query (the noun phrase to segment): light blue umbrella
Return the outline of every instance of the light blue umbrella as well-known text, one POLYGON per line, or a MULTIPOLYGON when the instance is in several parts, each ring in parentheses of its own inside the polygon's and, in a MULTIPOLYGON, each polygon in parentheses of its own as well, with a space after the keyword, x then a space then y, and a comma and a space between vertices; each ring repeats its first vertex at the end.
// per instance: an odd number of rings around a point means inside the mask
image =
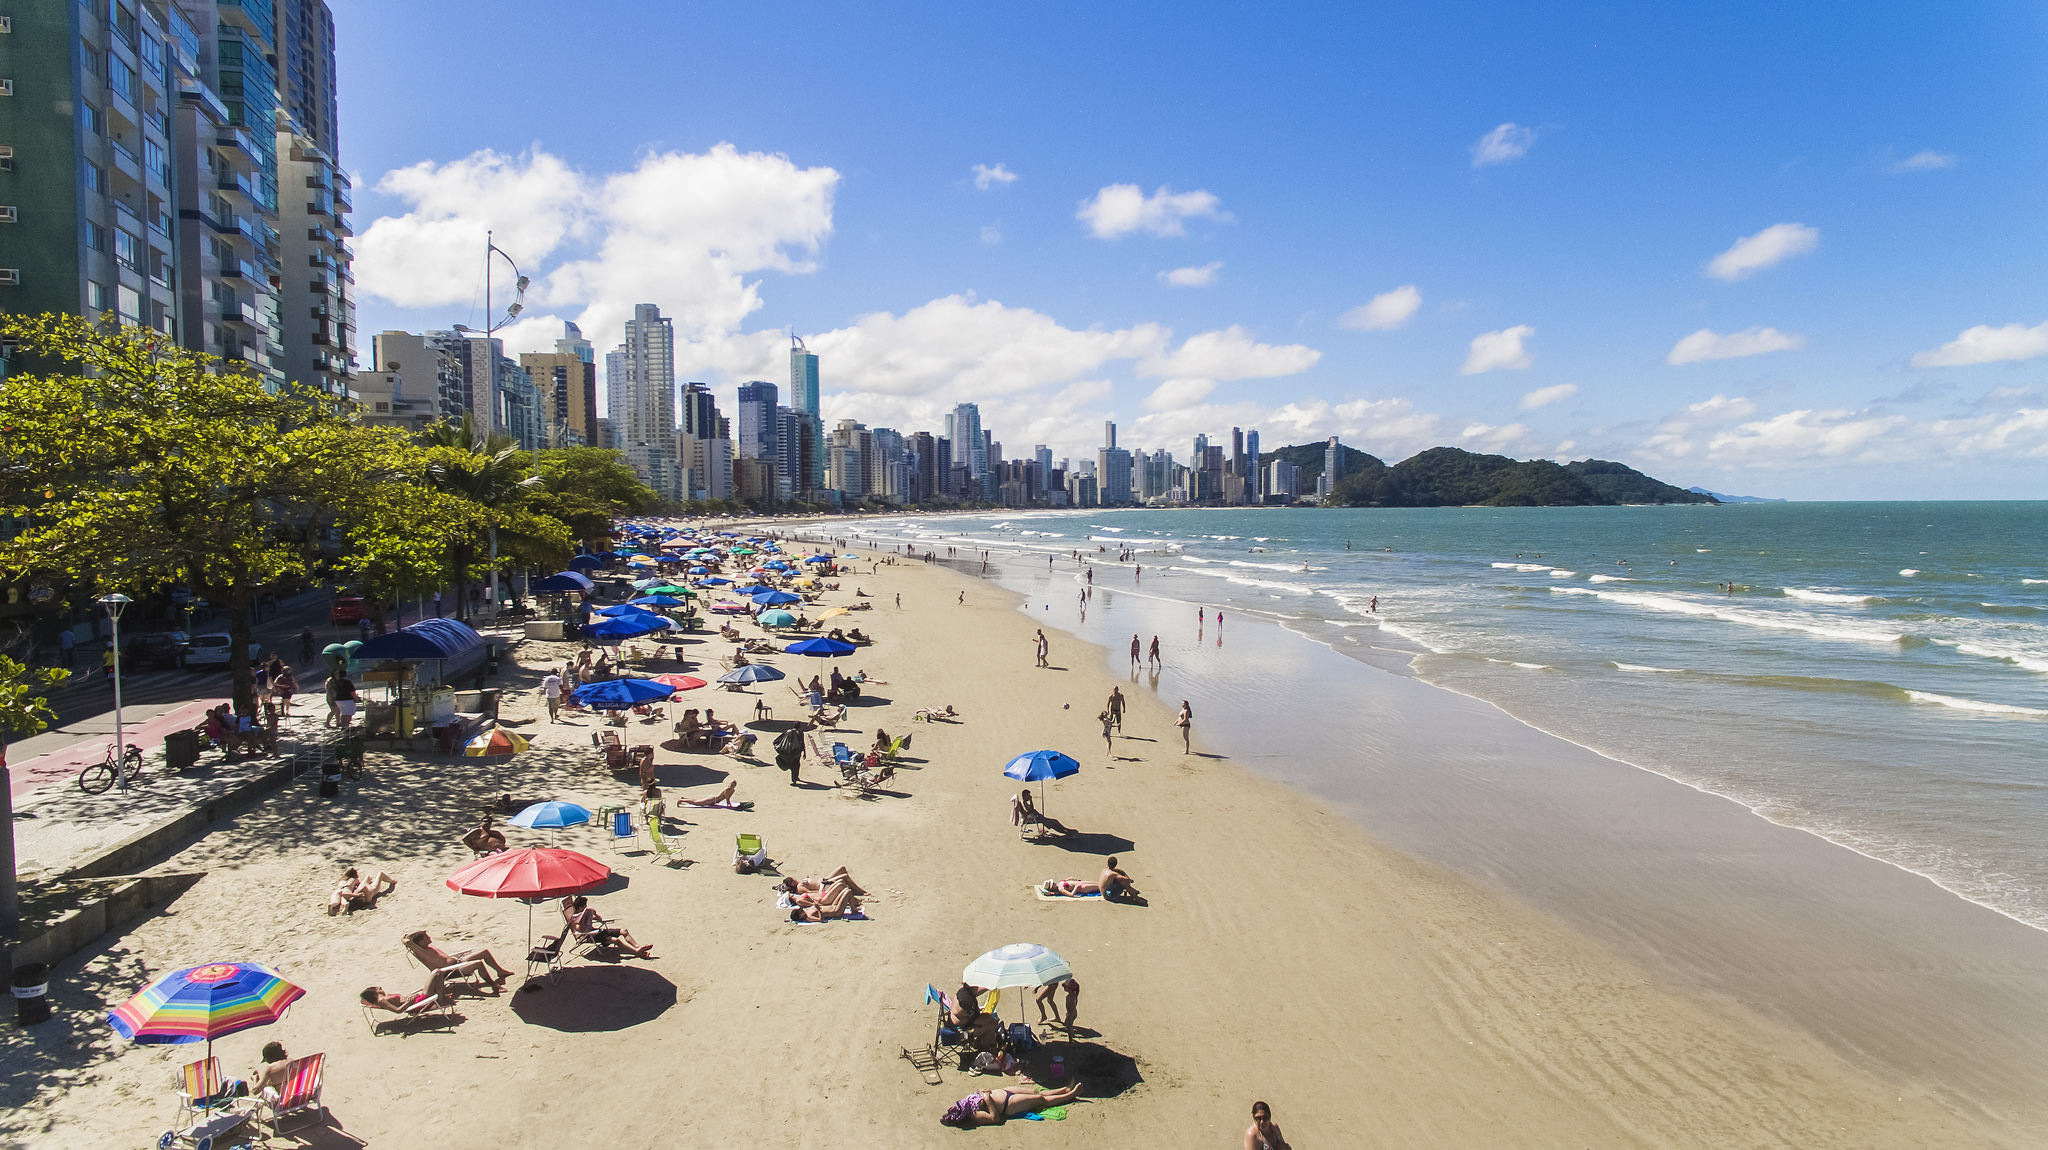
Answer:
POLYGON ((776 609, 762 612, 757 621, 763 627, 772 627, 789 626, 795 622, 795 616, 786 610, 776 609))
POLYGON ((551 801, 531 805, 506 820, 512 825, 528 829, 557 829, 589 823, 593 814, 587 809, 572 803, 551 801))
POLYGON ((743 684, 781 680, 785 678, 785 674, 776 668, 760 664, 748 664, 735 669, 717 680, 720 684, 743 684))

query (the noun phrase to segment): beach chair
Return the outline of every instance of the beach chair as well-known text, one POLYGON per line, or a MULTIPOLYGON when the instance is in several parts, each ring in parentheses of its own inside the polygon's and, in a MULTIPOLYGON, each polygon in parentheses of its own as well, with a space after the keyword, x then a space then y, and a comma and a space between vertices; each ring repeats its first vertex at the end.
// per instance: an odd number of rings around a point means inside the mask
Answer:
POLYGON ((765 867, 768 861, 763 842, 758 834, 748 833, 736 834, 734 864, 744 859, 753 860, 757 869, 765 867))
POLYGON ((543 971, 551 983, 557 972, 567 965, 570 958, 565 942, 567 932, 561 935, 544 936, 542 944, 531 948, 527 956, 527 976, 529 981, 534 980, 536 968, 543 971))
POLYGON ((179 1075, 179 1107, 176 1122, 180 1127, 197 1125, 217 1113, 230 1109, 235 1101, 232 1097, 225 1097, 218 1058, 210 1057, 184 1065, 179 1075))
POLYGON ((650 817, 646 822, 654 855, 665 864, 672 867, 679 863, 689 862, 670 843, 661 828, 659 818, 650 817))
POLYGON ((883 757, 887 761, 892 761, 909 748, 913 736, 909 733, 895 738, 883 757))
POLYGON ((806 739, 817 766, 821 769, 836 769, 837 763, 835 759, 822 750, 815 736, 806 734, 806 739))
POLYGON ((446 1021, 454 1021, 454 1012, 452 1004, 441 1004, 432 998, 426 998, 406 1007, 401 1015, 393 1015, 389 1011, 363 1003, 357 1002, 373 1035, 381 1034, 381 1027, 387 1023, 397 1021, 407 1021, 437 1016, 446 1021))
MULTIPOLYGON (((463 973, 446 976, 451 990, 456 988, 458 984, 472 990, 477 989, 483 981, 481 967, 463 973)), ((410 963, 419 966, 429 974, 433 973, 433 968, 426 967, 424 962, 408 947, 401 940, 400 947, 405 953, 410 963)))
POLYGON ((285 1120, 296 1117, 309 1116, 308 1120, 324 1118, 326 1112, 322 1098, 322 1072, 325 1058, 323 1053, 295 1059, 286 1065, 286 1084, 277 1102, 273 1104, 261 1099, 257 1100, 259 1120, 270 1126, 273 1135, 282 1134, 285 1120))
POLYGON ((614 852, 618 851, 622 842, 631 844, 636 850, 638 846, 638 835, 634 825, 631 812, 623 808, 605 808, 609 813, 608 827, 610 832, 609 837, 611 847, 614 852))
POLYGON ((962 1029, 954 1025, 952 1018, 954 1004, 950 996, 927 983, 924 1001, 926 1005, 936 1004, 938 1009, 932 1048, 935 1057, 940 1051, 950 1048, 957 1050, 965 1046, 966 1036, 962 1029))
POLYGON ((593 744, 600 750, 606 768, 613 771, 625 769, 631 765, 625 748, 616 732, 606 730, 592 733, 593 744))

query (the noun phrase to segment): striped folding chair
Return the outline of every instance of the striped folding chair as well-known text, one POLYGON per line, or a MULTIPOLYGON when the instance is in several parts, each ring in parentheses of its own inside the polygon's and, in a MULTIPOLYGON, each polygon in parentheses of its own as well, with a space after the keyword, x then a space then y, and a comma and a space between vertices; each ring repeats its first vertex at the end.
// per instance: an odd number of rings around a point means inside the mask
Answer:
POLYGON ((224 1096, 219 1058, 209 1057, 183 1066, 180 1076, 178 1126, 189 1126, 202 1121, 215 1111, 229 1108, 234 1100, 224 1096))
POLYGON ((286 1086, 275 1104, 265 1103, 263 1116, 274 1134, 283 1132, 285 1119, 309 1115, 306 1120, 325 1117, 325 1109, 322 1099, 322 1072, 325 1053, 295 1059, 286 1066, 286 1086))

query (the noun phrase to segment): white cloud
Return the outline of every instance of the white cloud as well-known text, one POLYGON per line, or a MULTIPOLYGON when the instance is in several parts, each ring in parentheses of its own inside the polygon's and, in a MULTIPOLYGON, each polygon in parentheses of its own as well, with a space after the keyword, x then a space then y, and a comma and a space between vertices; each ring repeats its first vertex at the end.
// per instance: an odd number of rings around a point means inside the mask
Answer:
POLYGON ((2017 323, 1995 328, 1985 325, 1977 325, 1965 330, 1955 339, 1935 349, 1916 353, 1910 361, 1912 367, 1965 366, 1995 362, 2032 359, 2048 354, 2048 321, 2033 327, 2025 327, 2017 323))
POLYGON ((1526 411, 1539 408, 1568 399, 1577 394, 1579 389, 1576 384, 1564 383, 1530 391, 1523 396, 1518 405, 1519 409, 1526 411))
POLYGON ((985 245, 994 246, 1000 245, 1004 239, 1001 221, 985 225, 980 229, 980 238, 985 245))
POLYGON ((830 168, 799 168, 784 156, 746 153, 722 143, 702 153, 648 153, 633 170, 593 178, 538 150, 514 159, 487 151, 445 164, 424 163, 387 174, 377 186, 411 205, 406 215, 373 221, 359 241, 356 269, 362 291, 408 308, 472 303, 480 270, 481 234, 487 228, 535 282, 528 296, 531 310, 573 311, 586 336, 604 350, 617 340, 634 304, 655 301, 678 322, 677 371, 759 362, 774 333, 741 336, 738 327, 760 305, 759 284, 743 277, 760 271, 806 274, 832 227, 832 207, 839 174, 830 168))
POLYGON ((1757 418, 1757 405, 1749 398, 1717 396, 1667 416, 1639 449, 1649 463, 1687 461, 1786 469, 1830 466, 1844 463, 1892 466, 1916 462, 1942 462, 1987 457, 2048 459, 2048 408, 2028 407, 1988 411, 1962 418, 1926 421, 1877 409, 1799 409, 1757 418))
POLYGON ((1786 350, 1797 350, 1805 345, 1804 335, 1783 333, 1768 327, 1754 327, 1738 332, 1722 334, 1703 328, 1679 340, 1667 355, 1666 364, 1680 365, 1717 359, 1739 358, 1786 350))
POLYGON ((1476 422, 1465 426, 1457 438, 1468 448, 1497 453, 1504 452, 1527 438, 1527 428, 1519 423, 1497 426, 1476 422))
POLYGON ((976 188, 984 191, 996 186, 1006 186, 1015 182, 1020 178, 1000 162, 993 166, 978 164, 973 165, 974 181, 976 188))
POLYGON ((1136 184, 1112 184, 1102 188, 1091 198, 1082 202, 1075 216, 1089 225, 1092 234, 1097 238, 1112 239, 1140 230, 1159 236, 1177 236, 1185 234, 1183 220, 1200 217, 1226 221, 1231 217, 1220 209, 1220 199, 1205 189, 1176 194, 1163 185, 1148 198, 1136 184))
POLYGON ((1215 434, 1219 428, 1234 426, 1259 429, 1264 447, 1317 442, 1338 434, 1346 444, 1380 455, 1390 463, 1445 442, 1442 416, 1417 411, 1410 399, 1360 399, 1334 404, 1320 398, 1308 398, 1273 407, 1247 401, 1229 404, 1205 404, 1158 411, 1138 417, 1128 428, 1120 428, 1120 441, 1164 447, 1184 461, 1190 438, 1197 433, 1215 434))
POLYGON ((1417 312, 1422 302, 1421 294, 1415 285, 1406 285, 1375 296, 1369 301, 1344 313, 1338 321, 1340 326, 1355 330, 1392 330, 1405 326, 1417 312))
POLYGON ((1524 348, 1523 341, 1536 333, 1531 325, 1518 325, 1504 330, 1484 333, 1472 339, 1467 359, 1459 372, 1465 375, 1479 374, 1498 369, 1526 369, 1533 364, 1533 354, 1524 348))
POLYGON ((1890 170, 1895 173, 1904 173, 1944 169, 1952 167, 1957 163, 1958 157, 1953 154, 1923 150, 1891 165, 1890 170))
POLYGON ((1158 273, 1158 278, 1160 282, 1169 286, 1184 287, 1209 286, 1216 282, 1222 265, 1221 260, 1198 267, 1184 267, 1158 273))
POLYGON ((1225 380, 1275 377, 1296 374, 1313 366, 1321 357, 1321 352, 1302 344, 1280 345, 1256 343, 1244 329, 1235 325, 1225 329, 1201 333, 1188 338, 1179 348, 1167 353, 1162 346, 1139 362, 1138 375, 1153 377, 1196 377, 1225 380))
POLYGON ((1482 137, 1471 146, 1471 167, 1475 169, 1486 166, 1508 163, 1520 158, 1528 152, 1535 142, 1535 131, 1506 121, 1482 137))
POLYGON ((1778 223, 1756 234, 1738 239, 1730 248, 1716 256, 1707 267, 1706 274, 1730 282, 1738 281, 1795 255, 1814 250, 1820 235, 1819 230, 1799 223, 1778 223))
POLYGON ((1152 412, 1163 412, 1175 410, 1199 403, 1217 386, 1214 380, 1202 378, 1178 378, 1167 380, 1159 385, 1144 402, 1145 409, 1152 412))
POLYGON ((1153 323, 1114 331, 1068 329, 1041 312, 958 294, 930 301, 898 316, 883 311, 861 316, 850 326, 805 337, 805 343, 831 363, 831 387, 866 393, 926 397, 943 404, 1066 384, 1092 374, 1108 362, 1158 354, 1171 334, 1153 323))

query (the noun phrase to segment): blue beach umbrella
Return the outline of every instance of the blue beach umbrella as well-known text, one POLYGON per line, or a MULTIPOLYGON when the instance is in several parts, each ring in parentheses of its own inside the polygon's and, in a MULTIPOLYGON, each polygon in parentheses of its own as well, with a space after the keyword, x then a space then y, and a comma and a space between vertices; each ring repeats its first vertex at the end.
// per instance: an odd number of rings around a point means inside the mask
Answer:
POLYGON ((580 630, 585 637, 601 640, 620 640, 638 637, 657 631, 670 629, 674 625, 668 620, 642 616, 609 617, 600 622, 586 625, 580 630))
POLYGON ((766 627, 772 627, 789 626, 795 622, 795 616, 786 610, 776 609, 762 612, 757 621, 760 625, 766 627))
POLYGON ((727 586, 731 585, 732 581, 722 577, 713 576, 696 580, 696 585, 701 586, 727 586))
POLYGON ((704 575, 708 574, 708 568, 701 566, 693 566, 688 569, 688 573, 695 575, 704 575))
POLYGON ((737 588, 736 593, 749 596, 753 596, 774 593, 777 589, 770 585, 758 583, 749 586, 737 588))
POLYGON ((568 566, 574 569, 602 568, 605 561, 595 555, 583 554, 574 557, 569 561, 568 566))
POLYGON ((572 803, 550 801, 531 805, 512 816, 506 821, 512 825, 528 829, 556 829, 585 824, 591 821, 592 815, 588 809, 572 803))
POLYGON ((778 606, 801 601, 801 596, 793 593, 777 590, 770 590, 757 593, 752 596, 754 602, 764 606, 778 606))
POLYGON ((593 613, 604 617, 650 620, 661 618, 657 614, 644 608, 629 603, 611 605, 596 609, 593 613))
POLYGON ((760 664, 746 664, 721 677, 717 681, 722 684, 744 684, 782 680, 786 677, 784 673, 773 667, 760 664))
POLYGON ((584 685, 573 692, 573 697, 584 706, 602 710, 618 710, 645 703, 668 699, 675 692, 672 686, 649 679, 623 678, 584 685))
POLYGON ((804 640, 791 644, 785 648, 785 653, 822 658, 834 658, 853 653, 857 648, 853 644, 827 637, 820 637, 804 640))
POLYGON ((1040 750, 1019 755, 1008 762, 1002 772, 1008 777, 1023 781, 1047 781, 1071 776, 1079 772, 1081 766, 1077 760, 1060 752, 1049 750, 1040 750))
POLYGON ((664 594, 651 594, 630 601, 628 606, 642 606, 677 607, 685 604, 685 600, 664 594))

